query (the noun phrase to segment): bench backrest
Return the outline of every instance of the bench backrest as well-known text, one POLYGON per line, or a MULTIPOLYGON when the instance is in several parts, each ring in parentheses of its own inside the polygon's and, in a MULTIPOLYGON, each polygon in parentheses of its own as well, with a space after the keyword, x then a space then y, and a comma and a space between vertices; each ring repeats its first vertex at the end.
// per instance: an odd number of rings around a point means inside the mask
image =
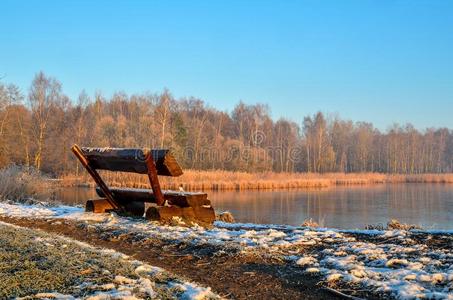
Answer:
POLYGON ((114 171, 130 172, 143 174, 147 174, 148 171, 145 159, 148 155, 152 155, 154 161, 156 166, 157 174, 167 176, 179 176, 183 174, 183 171, 170 151, 166 149, 160 149, 120 148, 100 148, 80 147, 81 151, 88 161, 91 167, 95 169, 114 171))

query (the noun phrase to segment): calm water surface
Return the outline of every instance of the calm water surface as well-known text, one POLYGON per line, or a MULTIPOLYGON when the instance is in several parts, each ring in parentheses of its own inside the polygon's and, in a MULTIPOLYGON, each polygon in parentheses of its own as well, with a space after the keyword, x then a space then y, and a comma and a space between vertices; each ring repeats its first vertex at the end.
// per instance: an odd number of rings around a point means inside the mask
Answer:
MULTIPOLYGON (((389 185, 360 186, 350 187, 339 187, 317 190, 289 190, 267 191, 208 191, 209 198, 212 202, 215 209, 219 211, 231 211, 238 222, 266 223, 300 225, 306 219, 311 218, 326 227, 345 228, 363 228, 367 224, 384 224, 390 219, 395 218, 405 223, 417 224, 430 229, 453 229, 453 185, 433 184, 393 184, 389 185)), ((93 188, 65 188, 59 191, 59 199, 68 204, 84 204, 88 198, 97 198, 93 188)))

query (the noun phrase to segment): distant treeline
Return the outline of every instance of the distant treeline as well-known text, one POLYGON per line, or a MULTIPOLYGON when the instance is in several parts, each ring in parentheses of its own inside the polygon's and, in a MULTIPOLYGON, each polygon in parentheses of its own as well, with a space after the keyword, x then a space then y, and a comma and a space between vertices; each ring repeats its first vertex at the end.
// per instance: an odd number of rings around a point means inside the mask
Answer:
POLYGON ((171 148, 183 167, 194 169, 220 169, 252 172, 263 171, 286 172, 371 172, 415 174, 422 173, 444 173, 453 171, 453 132, 447 128, 430 128, 420 131, 409 124, 403 126, 396 124, 383 133, 368 122, 354 122, 333 117, 328 118, 320 112, 312 116, 301 117, 300 124, 284 119, 272 120, 267 106, 262 104, 249 105, 239 102, 231 113, 220 111, 205 104, 202 100, 192 97, 175 99, 169 91, 128 95, 119 91, 107 100, 100 92, 91 97, 82 91, 77 99, 70 99, 64 94, 59 81, 40 72, 35 77, 27 94, 13 84, 0 83, 0 168, 14 163, 33 167, 55 175, 77 173, 79 167, 69 150, 72 143, 94 146, 171 148))

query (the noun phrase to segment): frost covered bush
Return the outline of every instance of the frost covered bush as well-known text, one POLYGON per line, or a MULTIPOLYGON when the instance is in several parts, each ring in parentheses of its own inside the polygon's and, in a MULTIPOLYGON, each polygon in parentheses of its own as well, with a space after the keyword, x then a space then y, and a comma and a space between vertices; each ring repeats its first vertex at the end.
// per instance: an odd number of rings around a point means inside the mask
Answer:
POLYGON ((235 223, 235 220, 233 214, 228 211, 224 212, 223 212, 216 215, 216 220, 228 223, 235 223))
POLYGON ((305 219, 303 223, 300 225, 303 227, 307 227, 316 228, 321 226, 315 221, 311 218, 309 219, 305 219))
POLYGON ((27 168, 15 165, 11 165, 0 170, 0 201, 11 201, 23 203, 29 203, 39 199, 48 199, 52 197, 53 186, 40 172, 32 168, 27 168))
POLYGON ((406 224, 402 223, 395 219, 391 219, 387 224, 387 228, 390 230, 408 230, 417 229, 421 229, 421 227, 413 224, 406 224))
POLYGON ((364 228, 370 230, 405 230, 422 229, 421 227, 413 224, 408 224, 402 223, 396 219, 392 219, 387 223, 386 227, 382 224, 378 224, 372 225, 374 224, 368 225, 364 228))

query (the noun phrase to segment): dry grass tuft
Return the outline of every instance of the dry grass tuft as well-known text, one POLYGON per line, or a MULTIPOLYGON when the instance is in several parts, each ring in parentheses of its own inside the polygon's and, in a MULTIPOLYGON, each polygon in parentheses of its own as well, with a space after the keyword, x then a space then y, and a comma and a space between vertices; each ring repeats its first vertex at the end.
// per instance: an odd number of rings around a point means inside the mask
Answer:
POLYGON ((385 227, 383 224, 374 224, 366 225, 365 229, 370 230, 405 230, 422 229, 420 226, 412 224, 408 224, 402 223, 399 221, 395 219, 391 219, 387 224, 385 227))
MULTIPOLYGON (((184 290, 177 285, 184 282, 173 274, 160 270, 120 254, 84 245, 79 242, 44 232, 30 229, 0 224, 0 299, 13 299, 17 297, 26 297, 23 299, 67 299, 66 295, 71 295, 76 299, 89 299, 91 295, 95 299, 179 299, 184 290), (122 296, 109 293, 119 291, 124 291, 131 294, 122 296), (64 294, 60 297, 48 292, 54 292, 64 294)), ((218 299, 216 295, 211 294, 212 298, 207 296, 206 299, 218 299)))
POLYGON ((303 227, 308 227, 315 228, 320 227, 318 223, 311 218, 309 219, 304 220, 304 222, 300 225, 303 227))
POLYGON ((235 220, 233 214, 227 211, 225 212, 223 212, 216 215, 216 220, 228 223, 235 223, 235 220))
POLYGON ((134 267, 90 250, 84 249, 74 243, 53 239, 50 235, 29 230, 8 226, 0 225, 1 232, 0 237, 0 279, 0 298, 4 299, 31 295, 44 292, 57 291, 61 293, 77 295, 81 291, 77 286, 85 282, 91 282, 95 284, 103 284, 113 281, 113 275, 106 275, 101 272, 106 269, 112 273, 118 273, 135 278, 134 267))
POLYGON ((387 224, 387 229, 390 230, 409 230, 418 229, 422 229, 421 227, 413 224, 408 224, 402 223, 395 219, 391 219, 387 224))

